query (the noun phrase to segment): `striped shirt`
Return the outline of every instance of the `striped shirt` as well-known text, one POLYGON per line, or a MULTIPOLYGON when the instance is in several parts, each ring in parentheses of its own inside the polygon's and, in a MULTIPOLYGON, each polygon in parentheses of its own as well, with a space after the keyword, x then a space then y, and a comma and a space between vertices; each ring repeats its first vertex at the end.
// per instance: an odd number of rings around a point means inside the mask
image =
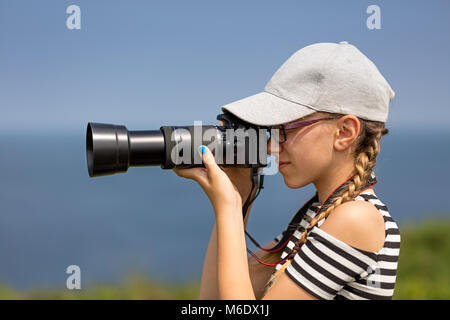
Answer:
MULTIPOLYGON (((372 202, 383 216, 385 223, 385 241, 382 249, 377 252, 370 252, 353 247, 337 239, 320 229, 320 225, 324 222, 325 218, 311 229, 307 237, 307 241, 302 245, 285 271, 288 276, 298 285, 318 299, 392 299, 395 284, 400 244, 400 233, 397 225, 390 215, 386 206, 379 200, 375 194, 365 191, 354 199, 372 202)), ((292 250, 294 244, 300 237, 302 233, 309 224, 303 217, 293 236, 282 253, 281 258, 285 258, 292 250)), ((313 203, 307 210, 306 215, 313 219, 317 211, 319 203, 313 203)), ((276 241, 281 241, 282 233, 275 238, 276 241)), ((283 263, 276 265, 276 270, 280 269, 283 263)))

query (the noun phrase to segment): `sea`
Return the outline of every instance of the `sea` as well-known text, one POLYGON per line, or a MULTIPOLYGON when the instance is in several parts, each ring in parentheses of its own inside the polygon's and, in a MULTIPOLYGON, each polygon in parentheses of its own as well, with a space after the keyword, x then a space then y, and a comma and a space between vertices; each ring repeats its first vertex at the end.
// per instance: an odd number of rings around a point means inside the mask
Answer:
MULTIPOLYGON (((104 283, 112 284, 121 282, 132 274, 140 274, 159 281, 174 283, 199 280, 210 235, 214 222, 214 214, 208 198, 194 181, 180 178, 171 170, 164 170, 159 167, 132 167, 125 173, 93 178, 89 177, 86 162, 85 131, 78 132, 3 132, 0 141, 0 285, 19 289, 42 288, 66 288, 67 266, 76 265, 80 267, 82 287, 104 283)), ((413 223, 422 223, 430 219, 450 219, 449 185, 450 177, 450 132, 393 131, 383 138, 376 168, 378 183, 375 187, 376 194, 388 206, 390 213, 400 228, 413 223)), ((288 189, 280 173, 265 177, 264 187, 253 206, 247 230, 261 245, 269 242, 283 230, 300 206, 314 194, 314 187, 310 185, 300 189, 288 189)), ((256 247, 248 240, 248 248, 255 251, 256 247)))

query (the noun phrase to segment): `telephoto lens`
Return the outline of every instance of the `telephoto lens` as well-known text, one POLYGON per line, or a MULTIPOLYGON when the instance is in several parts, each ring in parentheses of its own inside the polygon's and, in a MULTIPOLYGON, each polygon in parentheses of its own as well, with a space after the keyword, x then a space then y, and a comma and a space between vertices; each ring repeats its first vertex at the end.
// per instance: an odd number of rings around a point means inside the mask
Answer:
POLYGON ((159 166, 164 169, 199 167, 204 166, 196 149, 201 145, 207 145, 213 153, 218 164, 225 167, 267 167, 267 144, 269 135, 269 128, 253 126, 241 121, 230 114, 222 114, 217 117, 224 124, 220 126, 205 125, 183 126, 163 126, 158 130, 130 131, 123 125, 118 125, 89 122, 87 126, 86 139, 86 154, 89 177, 94 177, 126 172, 130 166, 159 166))

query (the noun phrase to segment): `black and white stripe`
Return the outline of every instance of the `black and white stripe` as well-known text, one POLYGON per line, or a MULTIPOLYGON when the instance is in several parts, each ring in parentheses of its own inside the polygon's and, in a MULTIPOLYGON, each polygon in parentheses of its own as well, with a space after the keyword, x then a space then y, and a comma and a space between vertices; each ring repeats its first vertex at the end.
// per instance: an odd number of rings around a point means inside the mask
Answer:
MULTIPOLYGON (((301 247, 290 264, 285 271, 290 278, 301 287, 314 296, 320 299, 392 299, 395 285, 400 245, 400 233, 397 225, 390 215, 386 206, 373 194, 367 191, 357 196, 355 200, 370 201, 384 217, 385 225, 385 242, 383 248, 378 252, 370 252, 355 248, 337 239, 320 229, 323 220, 309 232, 306 243, 301 247)), ((305 216, 299 224, 296 231, 281 255, 282 260, 291 252, 295 242, 299 239, 302 233, 309 224, 305 216)), ((318 203, 313 203, 306 213, 309 218, 313 218, 318 208, 318 203)), ((282 233, 274 239, 280 241, 282 233)), ((283 265, 277 264, 276 271, 283 265)))

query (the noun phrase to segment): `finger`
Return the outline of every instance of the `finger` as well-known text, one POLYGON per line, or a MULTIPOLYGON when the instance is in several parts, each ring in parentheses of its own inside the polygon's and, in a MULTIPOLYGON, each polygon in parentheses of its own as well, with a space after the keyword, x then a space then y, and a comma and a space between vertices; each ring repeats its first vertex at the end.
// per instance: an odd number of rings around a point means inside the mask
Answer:
POLYGON ((178 168, 174 168, 173 171, 179 176, 185 178, 194 180, 201 184, 207 183, 208 179, 207 169, 203 168, 190 168, 186 169, 178 168))
POLYGON ((208 174, 211 178, 215 176, 220 172, 222 171, 215 161, 214 157, 212 153, 206 146, 203 145, 198 148, 199 152, 203 162, 208 172, 208 174))

